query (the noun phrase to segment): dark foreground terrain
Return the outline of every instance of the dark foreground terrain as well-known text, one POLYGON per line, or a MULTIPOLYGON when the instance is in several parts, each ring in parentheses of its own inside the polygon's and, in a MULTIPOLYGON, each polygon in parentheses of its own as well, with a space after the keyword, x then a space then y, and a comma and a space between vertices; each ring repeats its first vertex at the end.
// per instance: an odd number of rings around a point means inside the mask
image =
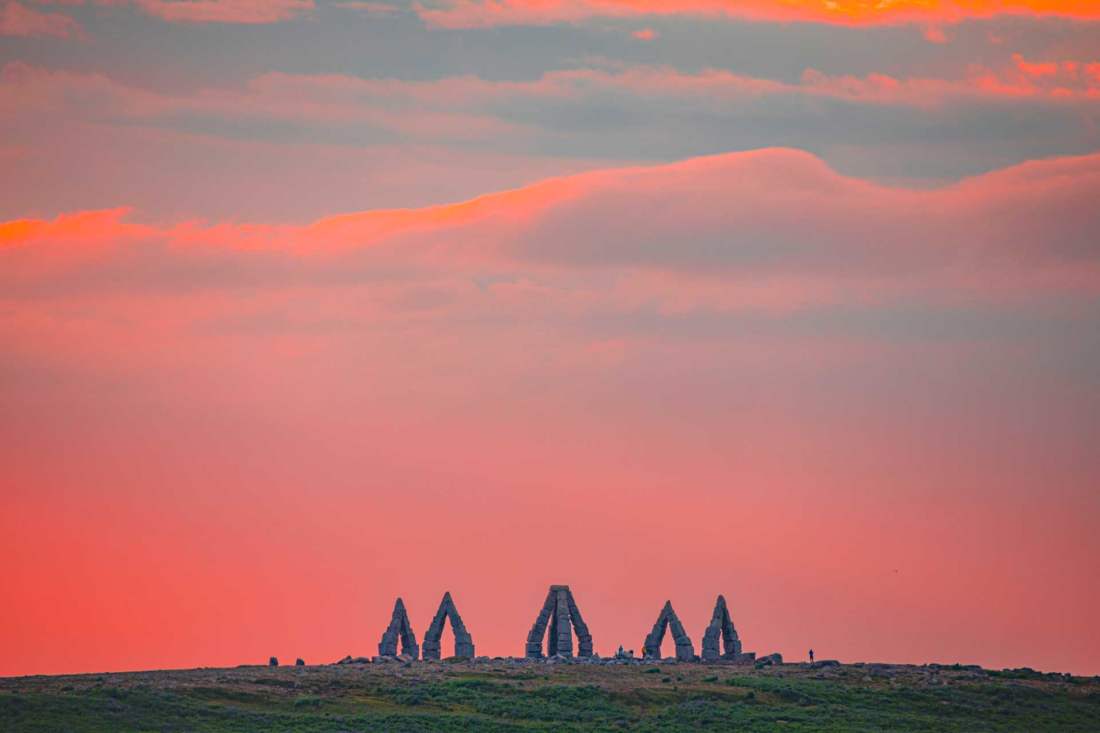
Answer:
POLYGON ((1038 674, 1029 670, 994 672, 973 668, 877 665, 744 667, 665 663, 621 666, 487 662, 473 663, 397 663, 271 668, 267 667, 0 679, 0 731, 65 733, 104 732, 320 731, 348 733, 366 731, 778 731, 1100 731, 1100 679, 1038 674))

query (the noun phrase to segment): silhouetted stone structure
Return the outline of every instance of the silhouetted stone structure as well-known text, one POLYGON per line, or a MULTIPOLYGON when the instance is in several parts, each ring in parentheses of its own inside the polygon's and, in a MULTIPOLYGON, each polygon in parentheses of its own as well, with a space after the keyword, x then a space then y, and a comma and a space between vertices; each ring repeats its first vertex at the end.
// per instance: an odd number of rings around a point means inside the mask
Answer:
POLYGON ((446 620, 450 619, 451 625, 455 638, 455 657, 472 659, 475 655, 472 638, 459 615, 449 592, 446 592, 436 613, 428 629, 425 633, 423 644, 423 660, 439 660, 441 655, 441 638, 446 620))
POLYGON ((724 596, 718 595, 710 623, 704 633, 702 641, 701 656, 703 661, 716 661, 721 658, 729 660, 736 660, 742 655, 742 646, 730 616, 724 596), (719 638, 722 643, 722 651, 719 650, 719 638))
POLYGON ((680 661, 691 661, 695 659, 693 645, 683 626, 672 607, 670 601, 666 601, 651 632, 646 638, 643 646, 645 659, 660 659, 660 649, 666 630, 670 628, 674 639, 676 659, 680 661))
POLYGON ((591 657, 593 653, 593 642, 587 626, 584 622, 568 585, 552 585, 541 610, 528 636, 526 646, 526 657, 534 659, 542 657, 542 641, 545 633, 547 637, 546 657, 558 656, 573 657, 572 629, 576 630, 578 644, 577 657, 591 657))
POLYGON ((401 644, 401 653, 410 657, 414 660, 419 657, 419 650, 402 598, 397 598, 389 625, 385 631, 379 643, 379 655, 392 657, 397 656, 398 640, 401 644))

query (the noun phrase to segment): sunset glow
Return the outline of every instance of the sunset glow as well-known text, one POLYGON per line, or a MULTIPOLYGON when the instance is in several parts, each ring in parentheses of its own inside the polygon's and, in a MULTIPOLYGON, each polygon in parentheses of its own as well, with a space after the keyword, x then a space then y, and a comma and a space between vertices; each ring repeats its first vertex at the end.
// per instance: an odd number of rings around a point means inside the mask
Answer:
POLYGON ((695 15, 764 21, 828 23, 852 25, 912 23, 955 23, 971 19, 986 19, 998 16, 1045 16, 1094 20, 1100 18, 1100 7, 1088 0, 446 0, 437 7, 429 5, 418 12, 427 22, 446 27, 467 27, 536 23, 575 22, 594 17, 616 17, 642 15, 661 16, 686 16, 695 15))

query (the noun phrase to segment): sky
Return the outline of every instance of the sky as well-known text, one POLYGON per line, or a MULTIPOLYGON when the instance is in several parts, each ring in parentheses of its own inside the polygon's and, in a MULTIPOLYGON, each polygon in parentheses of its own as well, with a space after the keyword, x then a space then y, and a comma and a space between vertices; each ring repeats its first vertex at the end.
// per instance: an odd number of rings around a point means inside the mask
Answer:
POLYGON ((569 583, 601 654, 636 649, 669 599, 698 647, 717 595, 724 594, 746 651, 857 661, 969 663, 1100 675, 1100 449, 1100 3, 1080 0, 0 0, 0 550, 5 572, 0 618, 0 675, 176 668, 372 656, 399 595, 420 635, 449 590, 481 655, 519 655, 550 584, 569 583))

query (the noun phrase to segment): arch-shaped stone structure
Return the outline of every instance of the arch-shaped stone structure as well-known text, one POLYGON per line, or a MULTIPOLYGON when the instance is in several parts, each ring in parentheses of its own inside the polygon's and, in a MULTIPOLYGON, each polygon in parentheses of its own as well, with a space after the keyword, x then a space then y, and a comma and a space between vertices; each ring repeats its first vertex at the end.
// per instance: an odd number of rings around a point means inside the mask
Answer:
POLYGON ((680 661, 693 661, 695 658, 693 645, 677 615, 673 609, 670 601, 666 601, 651 631, 643 643, 644 657, 648 659, 660 659, 660 647, 667 629, 671 629, 675 645, 676 659, 680 661))
POLYGON ((701 654, 703 661, 715 661, 719 659, 737 660, 742 653, 742 645, 731 619, 724 596, 719 595, 709 624, 702 639, 701 654), (719 638, 722 643, 722 650, 719 652, 719 638))
POLYGON ((449 618, 455 638, 455 657, 471 659, 475 657, 473 640, 466 628, 448 591, 444 595, 437 611, 424 637, 422 650, 424 660, 439 660, 441 656, 441 638, 445 623, 449 618))
POLYGON ((542 644, 544 633, 547 637, 546 656, 560 655, 568 657, 573 657, 572 630, 576 631, 578 646, 577 657, 591 657, 593 653, 593 641, 569 587, 565 585, 552 585, 541 610, 528 635, 525 652, 527 658, 539 658, 543 657, 542 644))
POLYGON ((396 601, 390 622, 379 643, 379 656, 398 656, 398 641, 400 641, 402 654, 410 656, 414 660, 419 658, 419 649, 402 599, 398 597, 396 601))

